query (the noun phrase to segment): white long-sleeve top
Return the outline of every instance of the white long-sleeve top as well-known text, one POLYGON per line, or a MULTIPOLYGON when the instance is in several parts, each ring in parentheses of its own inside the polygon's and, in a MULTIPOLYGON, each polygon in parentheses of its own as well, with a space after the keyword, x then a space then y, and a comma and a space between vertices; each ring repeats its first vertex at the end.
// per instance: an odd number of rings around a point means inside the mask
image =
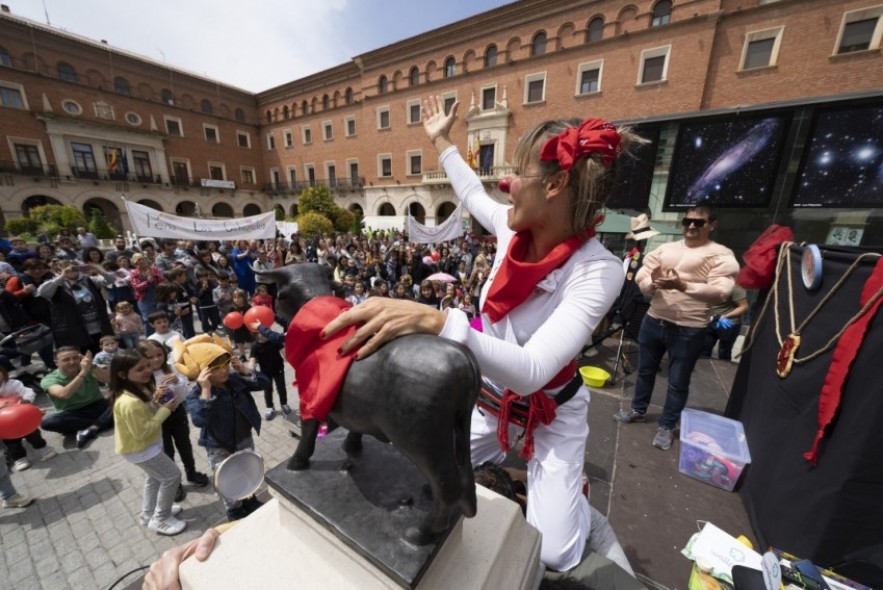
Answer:
MULTIPOLYGON (((441 336, 464 344, 475 353, 484 376, 520 395, 528 395, 540 389, 579 353, 620 292, 624 279, 620 260, 602 246, 596 238, 588 240, 560 267, 541 280, 532 294, 520 305, 493 325, 483 313, 483 333, 471 329, 466 314, 459 309, 449 309, 441 336)), ((508 227, 507 218, 508 205, 499 203, 488 195, 478 177, 463 160, 453 145, 441 153, 440 160, 456 194, 479 223, 497 236, 498 254, 480 296, 480 309, 508 250, 509 244, 515 233, 508 227)))
POLYGON ((17 397, 28 403, 33 403, 35 399, 36 395, 32 389, 27 387, 20 381, 16 379, 7 379, 6 381, 0 384, 0 397, 17 397))

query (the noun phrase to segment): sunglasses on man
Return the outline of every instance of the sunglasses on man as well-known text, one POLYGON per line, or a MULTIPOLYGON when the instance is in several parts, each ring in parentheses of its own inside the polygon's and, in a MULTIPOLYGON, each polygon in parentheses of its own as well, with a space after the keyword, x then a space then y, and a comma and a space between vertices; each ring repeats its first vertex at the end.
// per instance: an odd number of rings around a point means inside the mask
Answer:
POLYGON ((686 228, 693 224, 697 228, 702 228, 706 224, 706 220, 701 218, 685 218, 687 217, 681 219, 681 225, 686 228))

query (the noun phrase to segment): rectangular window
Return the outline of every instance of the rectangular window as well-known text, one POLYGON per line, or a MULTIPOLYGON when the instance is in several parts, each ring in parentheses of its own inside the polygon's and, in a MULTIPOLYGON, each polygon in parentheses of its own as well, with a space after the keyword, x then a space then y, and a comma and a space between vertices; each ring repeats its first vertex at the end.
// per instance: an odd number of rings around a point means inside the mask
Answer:
POLYGON ((209 162, 209 175, 211 179, 216 180, 225 180, 225 177, 223 165, 209 162))
POLYGON ((323 138, 325 141, 329 141, 333 140, 333 130, 331 122, 323 122, 323 138))
POLYGON ((290 148, 293 147, 293 135, 291 131, 286 129, 283 133, 285 146, 286 148, 290 148))
POLYGON ((315 169, 312 164, 307 164, 305 167, 306 175, 309 186, 314 187, 316 186, 316 178, 315 169))
POLYGON ((173 136, 179 137, 183 137, 183 129, 182 122, 180 118, 166 116, 165 121, 168 135, 173 136))
POLYGON ((74 168, 75 175, 79 177, 97 177, 97 166, 93 151, 92 145, 78 142, 72 142, 71 146, 73 154, 74 168))
POLYGON ((217 127, 209 125, 204 125, 204 129, 205 137, 206 141, 210 143, 219 143, 219 132, 217 127))
POLYGON ((172 181, 173 184, 181 186, 187 186, 190 182, 190 174, 188 161, 184 160, 171 160, 173 172, 172 181))
POLYGON ((312 134, 311 129, 308 125, 302 128, 302 140, 304 145, 308 145, 312 144, 312 134))
POLYGON ((601 80, 603 61, 599 60, 578 65, 577 91, 577 95, 583 95, 597 93, 601 91, 601 80))
POLYGON ((880 48, 881 44, 881 37, 883 37, 883 5, 848 12, 844 14, 836 46, 835 54, 843 54, 880 48))
POLYGON ((454 103, 456 102, 457 98, 455 93, 447 93, 442 95, 443 104, 445 113, 449 113, 454 103))
POLYGON ((10 85, 2 84, 0 87, 0 103, 6 107, 26 110, 26 106, 22 87, 18 85, 10 85))
POLYGON ((297 177, 296 168, 292 167, 288 168, 290 185, 293 190, 297 186, 297 177))
POLYGON ((348 161, 350 181, 354 187, 361 186, 361 180, 360 178, 358 161, 348 161))
POLYGON ((275 142, 275 138, 272 134, 268 134, 267 137, 267 149, 270 150, 275 150, 276 146, 275 142))
POLYGON ((378 175, 381 177, 392 177, 392 159, 390 155, 383 155, 378 157, 379 169, 380 174, 378 175))
POLYGON ((742 70, 767 67, 776 65, 777 56, 782 35, 783 27, 779 27, 761 31, 749 32, 746 36, 745 43, 743 47, 742 64, 742 70))
POLYGON ((377 128, 381 130, 388 129, 390 128, 390 114, 389 107, 382 107, 377 109, 377 128))
POLYGON ((250 134, 241 131, 237 131, 237 142, 239 147, 246 148, 250 148, 250 134))
POLYGON ((533 103, 544 102, 545 80, 545 73, 527 76, 525 79, 525 88, 524 103, 528 104, 533 103))
POLYGON ((639 69, 638 84, 645 84, 665 81, 667 78, 667 71, 671 45, 647 50, 643 50, 641 56, 641 64, 639 69))
POLYGON ((356 122, 354 117, 349 117, 345 120, 346 132, 346 137, 352 137, 356 135, 356 122))
POLYGON ((241 180, 243 184, 248 185, 255 185, 255 173, 253 168, 241 168, 241 180))
POLYGON ((138 180, 143 182, 153 180, 152 168, 148 152, 143 151, 133 150, 132 153, 133 158, 134 172, 138 180))
POLYGON ((496 103, 496 87, 487 87, 482 89, 482 110, 494 110, 496 103))
POLYGON ((420 124, 421 120, 420 100, 413 100, 408 102, 407 106, 408 110, 408 124, 413 125, 420 124))
POLYGON ((20 171, 26 174, 35 173, 42 174, 43 168, 38 146, 29 144, 21 144, 15 143, 14 147, 20 171))
POLYGON ((328 186, 332 188, 337 188, 336 165, 332 163, 326 163, 326 171, 328 183, 328 186))
POLYGON ((408 161, 408 165, 409 175, 422 175, 422 154, 418 152, 413 152, 407 154, 408 161))

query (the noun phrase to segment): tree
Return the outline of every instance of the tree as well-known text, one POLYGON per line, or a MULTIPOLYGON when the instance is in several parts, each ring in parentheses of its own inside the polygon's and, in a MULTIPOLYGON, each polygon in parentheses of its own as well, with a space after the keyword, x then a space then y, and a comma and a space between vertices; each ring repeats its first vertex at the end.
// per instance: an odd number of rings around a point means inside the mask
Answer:
POLYGON ((354 216, 351 211, 338 207, 334 212, 333 223, 334 227, 337 231, 344 232, 351 231, 353 227, 354 216))
POLYGON ((38 226, 35 220, 26 217, 26 218, 7 219, 6 228, 9 235, 13 236, 31 235, 37 232, 38 226))
POLYGON ((300 214, 314 212, 319 214, 330 220, 334 218, 334 212, 338 208, 333 199, 327 186, 321 185, 305 189, 301 194, 298 206, 300 214))
POLYGON ((328 233, 333 232, 334 228, 333 224, 324 216, 318 213, 312 212, 302 213, 297 217, 298 231, 301 235, 312 235, 317 232, 324 233, 328 233))
POLYGON ((94 235, 97 239, 113 239, 118 233, 108 222, 100 208, 96 207, 92 211, 91 219, 88 226, 88 231, 94 235))
POLYGON ((43 234, 44 233, 54 238, 63 227, 74 233, 77 227, 85 227, 87 223, 84 215, 79 209, 72 205, 44 205, 31 208, 29 211, 29 216, 37 225, 37 233, 43 234))

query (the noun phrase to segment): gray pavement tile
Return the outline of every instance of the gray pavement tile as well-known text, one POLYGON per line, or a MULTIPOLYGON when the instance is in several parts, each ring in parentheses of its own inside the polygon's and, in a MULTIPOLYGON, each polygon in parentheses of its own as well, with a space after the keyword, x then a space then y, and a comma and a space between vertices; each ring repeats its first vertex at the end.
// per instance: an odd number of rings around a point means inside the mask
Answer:
POLYGON ((88 567, 81 567, 81 568, 71 573, 68 578, 69 586, 72 589, 77 589, 98 588, 94 577, 88 567))
POLYGON ((70 590, 70 586, 67 578, 65 574, 59 571, 52 571, 45 574, 40 571, 40 579, 42 586, 42 590, 70 590))
POLYGON ((33 563, 29 560, 25 559, 21 559, 7 567, 10 588, 17 588, 21 582, 35 578, 35 573, 33 563))

